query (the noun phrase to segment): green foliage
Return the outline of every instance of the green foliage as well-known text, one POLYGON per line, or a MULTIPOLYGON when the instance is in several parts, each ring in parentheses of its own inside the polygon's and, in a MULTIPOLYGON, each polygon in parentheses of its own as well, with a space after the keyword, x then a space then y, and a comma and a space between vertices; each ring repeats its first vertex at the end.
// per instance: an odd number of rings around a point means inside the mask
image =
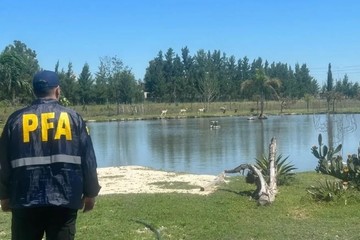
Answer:
POLYGON ((89 65, 86 62, 83 67, 81 72, 78 78, 78 83, 79 87, 78 90, 78 94, 79 100, 81 104, 88 104, 91 102, 93 86, 93 82, 94 82, 92 78, 89 65))
MULTIPOLYGON (((353 202, 354 198, 348 198, 347 204, 326 204, 322 202, 304 201, 307 196, 306 189, 311 182, 317 182, 323 180, 323 175, 308 172, 296 174, 293 185, 283 186, 273 205, 266 208, 256 206, 254 202, 248 200, 254 186, 245 183, 243 176, 230 177, 228 183, 220 186, 219 190, 209 195, 183 194, 172 193, 162 194, 124 194, 102 195, 98 197, 94 210, 84 214, 79 211, 77 223, 76 240, 109 240, 124 239, 128 240, 151 239, 156 239, 156 233, 154 229, 159 232, 163 240, 176 240, 183 239, 200 240, 204 239, 213 240, 247 240, 251 239, 262 240, 296 239, 317 240, 342 239, 360 239, 358 202, 353 202)), ((0 212, 0 239, 10 239, 11 213, 0 212)))
POLYGON ((19 41, 14 41, 14 43, 6 46, 4 51, 0 55, 0 95, 1 97, 11 101, 13 104, 19 102, 29 102, 32 100, 31 87, 31 81, 33 76, 39 69, 38 61, 37 61, 35 52, 29 48, 23 43, 19 41))
POLYGON ((346 190, 343 186, 341 182, 337 180, 329 180, 327 179, 323 182, 319 182, 318 186, 310 186, 307 190, 308 193, 313 200, 318 201, 330 202, 332 201, 336 202, 343 198, 346 192, 346 190))
POLYGON ((59 103, 64 106, 66 107, 70 106, 70 102, 66 97, 60 96, 59 103))
POLYGON ((359 156, 355 154, 351 155, 348 155, 346 163, 344 162, 342 157, 338 154, 343 146, 340 143, 335 149, 329 148, 323 144, 322 140, 322 136, 320 133, 318 137, 318 142, 319 146, 313 146, 311 149, 312 154, 318 159, 318 164, 315 170, 318 172, 335 177, 344 181, 349 182, 354 186, 358 188, 360 187, 360 163, 359 156))
MULTIPOLYGON (((277 184, 280 185, 285 185, 290 183, 293 179, 295 175, 295 174, 294 170, 298 169, 292 164, 288 162, 287 161, 289 157, 290 156, 288 156, 284 158, 283 157, 281 153, 280 155, 278 155, 275 161, 276 173, 277 184)), ((261 172, 266 180, 268 181, 269 177, 270 168, 269 167, 269 158, 263 155, 261 159, 256 159, 256 167, 261 170, 261 172)))
MULTIPOLYGON (((160 50, 158 55, 149 61, 142 84, 130 71, 131 67, 125 67, 119 58, 101 58, 98 71, 92 76, 88 69, 81 73, 74 73, 70 62, 67 67, 69 71, 59 70, 59 63, 57 63, 55 69, 59 74, 64 95, 74 104, 88 104, 89 102, 98 104, 126 102, 139 102, 143 101, 139 93, 148 92, 148 101, 159 102, 166 102, 233 101, 248 99, 253 99, 255 95, 261 96, 261 110, 263 110, 263 99, 274 99, 274 89, 281 98, 299 99, 308 94, 313 96, 319 93, 319 86, 315 79, 311 76, 306 64, 296 64, 294 70, 288 63, 270 63, 259 58, 255 59, 251 64, 247 56, 237 59, 232 55, 228 55, 220 50, 208 51, 200 49, 192 56, 188 47, 181 49, 181 54, 177 54, 171 47, 164 54, 160 50), (95 80, 90 89, 83 87, 85 82, 87 87, 91 80, 95 80), (115 78, 113 77, 124 70, 131 74, 123 74, 115 78), (123 86, 127 87, 129 91, 121 91, 123 86), (245 86, 246 91, 241 91, 241 86, 245 86), (255 69, 261 69, 261 74, 255 69), (277 81, 267 81, 271 79, 277 81)), ((34 73, 40 69, 36 56, 36 52, 17 39, 0 53, 0 85, 0 99, 16 100, 25 103, 30 102, 32 96, 29 91, 31 87, 31 79, 34 73)), ((333 91, 341 93, 347 97, 357 97, 358 84, 349 82, 345 74, 344 81, 337 82, 333 91)))
POLYGON ((250 90, 255 92, 252 93, 259 94, 260 98, 260 112, 259 117, 263 117, 264 108, 265 96, 268 95, 273 95, 277 99, 279 98, 277 92, 281 85, 281 81, 279 79, 275 78, 271 78, 267 76, 263 68, 260 67, 255 69, 255 74, 252 79, 249 79, 242 82, 241 87, 241 92, 245 92, 250 90))

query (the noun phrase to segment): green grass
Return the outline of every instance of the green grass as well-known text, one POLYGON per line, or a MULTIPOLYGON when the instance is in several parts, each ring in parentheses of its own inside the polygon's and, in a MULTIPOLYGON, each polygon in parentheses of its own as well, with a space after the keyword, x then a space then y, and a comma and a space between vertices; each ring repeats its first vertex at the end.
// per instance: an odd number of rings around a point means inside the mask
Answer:
MULTIPOLYGON (((204 196, 185 194, 135 194, 99 196, 94 211, 84 214, 79 212, 76 240, 123 239, 155 239, 155 234, 145 227, 144 223, 149 224, 159 230, 162 239, 200 239, 212 240, 261 239, 273 240, 284 239, 360 239, 358 210, 360 206, 359 196, 348 199, 347 204, 343 201, 332 203, 316 203, 310 200, 306 192, 306 188, 319 182, 325 176, 314 173, 298 173, 292 185, 280 187, 280 191, 274 203, 270 206, 263 207, 257 206, 256 202, 250 199, 251 193, 255 190, 255 186, 246 184, 243 176, 232 177, 228 184, 220 186, 216 192, 208 196, 204 196)), ((71 107, 80 112, 86 120, 92 119, 101 121, 118 120, 157 119, 162 109, 169 109, 168 118, 190 117, 243 116, 254 114, 251 110, 256 108, 256 102, 228 102, 226 103, 212 103, 209 110, 205 113, 198 113, 197 109, 205 106, 200 103, 169 104, 165 103, 154 104, 148 103, 132 105, 89 106, 85 109, 80 106, 71 107), (184 115, 179 115, 179 108, 188 108, 188 112, 184 115), (227 110, 225 114, 218 110, 222 106, 226 106, 227 110)), ((304 101, 297 101, 284 110, 284 114, 326 113, 326 102, 318 100, 313 100, 308 111, 304 101)), ((337 102, 336 113, 360 113, 360 103, 356 100, 337 102)), ((10 239, 10 230, 11 214, 0 212, 0 239, 10 239)), ((179 189, 190 189, 194 186, 177 182, 167 183, 160 182, 156 183, 164 188, 179 189)), ((267 102, 265 108, 265 114, 279 114, 280 104, 276 102, 267 102)), ((21 106, 0 109, 0 131, 9 114, 21 106)))
MULTIPOLYGON (((255 201, 250 199, 250 195, 255 189, 254 185, 246 184, 243 176, 237 175, 232 176, 229 183, 221 185, 217 191, 207 196, 184 194, 127 194, 99 196, 94 211, 84 214, 79 212, 77 227, 77 240, 116 239, 156 239, 155 234, 138 221, 149 224, 159 231, 162 239, 204 239, 208 240, 245 239, 277 239, 343 239, 360 239, 359 222, 359 197, 348 199, 347 204, 341 201, 334 203, 318 203, 311 201, 306 192, 306 188, 326 178, 324 175, 313 173, 299 173, 292 184, 287 186, 280 186, 278 195, 274 203, 269 206, 258 206, 255 201)), ((10 229, 10 213, 0 213, 0 239, 9 239, 10 229)))

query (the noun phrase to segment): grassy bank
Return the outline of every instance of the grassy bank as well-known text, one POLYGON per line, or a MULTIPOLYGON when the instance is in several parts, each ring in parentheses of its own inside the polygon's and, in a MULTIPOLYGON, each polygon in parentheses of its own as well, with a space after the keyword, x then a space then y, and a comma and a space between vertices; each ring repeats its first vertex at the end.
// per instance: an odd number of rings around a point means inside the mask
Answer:
MULTIPOLYGON (((240 102, 214 102, 210 104, 198 103, 156 103, 146 102, 138 104, 120 104, 76 106, 69 106, 77 111, 87 120, 96 120, 100 121, 117 120, 158 119, 162 117, 167 118, 205 117, 228 116, 244 116, 257 115, 259 112, 259 104, 256 102, 242 101, 240 102), (166 115, 161 116, 162 110, 167 110, 166 115), (199 112, 200 108, 205 108, 205 112, 199 112), (186 109, 186 112, 180 113, 180 109, 186 109)), ((311 99, 308 103, 302 100, 287 102, 282 109, 280 101, 270 101, 266 102, 264 111, 266 115, 289 114, 303 114, 324 113, 328 111, 327 102, 322 99, 311 99)), ((353 99, 350 100, 346 99, 341 101, 336 102, 335 107, 331 107, 330 111, 334 111, 337 113, 360 113, 360 101, 353 99)), ((0 106, 0 124, 5 122, 10 113, 24 106, 0 106)))
MULTIPOLYGON (((256 202, 250 199, 250 195, 256 186, 245 183, 244 177, 237 175, 233 176, 228 184, 221 185, 216 192, 208 196, 204 196, 184 194, 143 194, 111 195, 98 197, 95 211, 85 214, 79 212, 77 238, 79 240, 118 239, 156 239, 154 233, 136 220, 152 225, 160 234, 162 239, 197 239, 218 240, 255 239, 277 240, 282 239, 344 239, 360 239, 358 211, 359 205, 357 198, 348 197, 346 205, 342 200, 336 203, 316 203, 310 200, 306 193, 306 188, 325 178, 324 175, 313 173, 299 173, 292 185, 280 187, 280 191, 273 205, 263 207, 257 206, 256 202)), ((0 213, 0 239, 9 239, 10 229, 10 213, 0 213)))

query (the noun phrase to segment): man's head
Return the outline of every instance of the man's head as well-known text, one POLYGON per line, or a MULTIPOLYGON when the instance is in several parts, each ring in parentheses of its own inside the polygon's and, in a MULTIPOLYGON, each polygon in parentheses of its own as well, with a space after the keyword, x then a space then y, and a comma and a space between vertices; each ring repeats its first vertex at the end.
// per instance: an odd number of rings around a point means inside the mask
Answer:
POLYGON ((55 72, 46 70, 44 70, 37 73, 36 73, 33 79, 33 88, 35 95, 39 98, 46 98, 46 97, 59 99, 60 93, 59 82, 59 78, 58 76, 55 72))

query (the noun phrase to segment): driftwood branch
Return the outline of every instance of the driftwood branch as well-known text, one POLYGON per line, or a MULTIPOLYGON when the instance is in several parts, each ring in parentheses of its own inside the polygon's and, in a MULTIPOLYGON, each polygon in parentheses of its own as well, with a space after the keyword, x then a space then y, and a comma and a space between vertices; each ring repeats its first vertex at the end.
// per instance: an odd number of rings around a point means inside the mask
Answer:
POLYGON ((269 146, 269 167, 270 171, 269 175, 270 175, 269 183, 270 201, 271 202, 273 202, 277 193, 277 181, 276 177, 277 175, 277 171, 275 162, 276 154, 276 139, 273 137, 269 146))
POLYGON ((275 199, 277 193, 276 168, 275 160, 276 156, 276 139, 272 137, 269 147, 269 168, 270 172, 269 173, 270 177, 269 179, 269 183, 266 182, 263 175, 259 169, 255 165, 249 164, 242 164, 235 168, 230 170, 225 170, 224 173, 240 173, 244 174, 244 170, 249 170, 248 175, 251 174, 253 178, 257 187, 257 188, 253 194, 253 197, 259 201, 257 202, 261 205, 271 204, 275 199))

